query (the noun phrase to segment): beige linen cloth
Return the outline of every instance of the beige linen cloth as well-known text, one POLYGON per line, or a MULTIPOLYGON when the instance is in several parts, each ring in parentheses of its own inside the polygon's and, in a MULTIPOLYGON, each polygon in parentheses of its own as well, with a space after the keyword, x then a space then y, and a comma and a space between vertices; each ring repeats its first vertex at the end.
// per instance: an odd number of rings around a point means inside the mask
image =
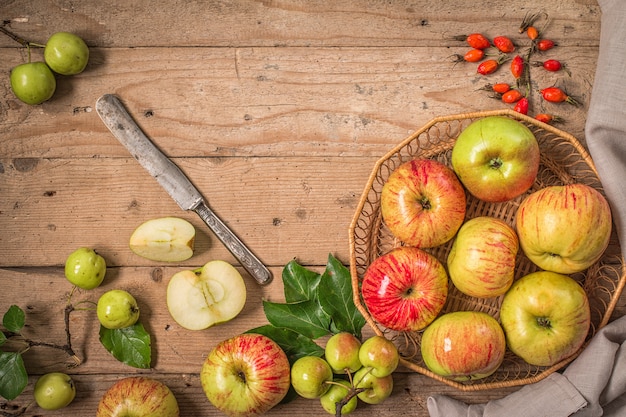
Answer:
MULTIPOLYGON (((525 387, 503 398, 483 404, 468 405, 443 395, 436 395, 428 398, 428 409, 431 417, 596 417, 626 417, 626 315, 610 323, 598 332, 584 351, 561 373, 555 373, 543 380, 525 387)), ((597 0, 602 12, 599 56, 585 130, 587 144, 612 207, 614 219, 624 256, 626 255, 626 0, 597 0)))

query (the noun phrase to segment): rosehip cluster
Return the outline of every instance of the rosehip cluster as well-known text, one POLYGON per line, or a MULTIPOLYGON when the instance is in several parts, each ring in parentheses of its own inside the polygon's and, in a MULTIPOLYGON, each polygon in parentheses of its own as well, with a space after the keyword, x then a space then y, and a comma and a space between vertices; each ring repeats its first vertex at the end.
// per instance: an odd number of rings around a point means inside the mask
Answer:
POLYGON ((325 347, 324 357, 312 356, 304 356, 294 362, 291 369, 291 383, 296 393, 306 399, 319 399, 323 409, 331 415, 344 415, 354 411, 360 400, 368 404, 379 404, 389 397, 393 389, 393 380, 392 375, 399 363, 399 353, 393 342, 381 336, 373 336, 362 342, 349 332, 341 332, 330 337, 325 347))
MULTIPOLYGON (((558 45, 552 40, 542 37, 542 31, 535 26, 536 21, 545 14, 533 14, 525 16, 519 28, 519 34, 525 33, 530 41, 530 47, 523 53, 516 53, 518 48, 514 41, 508 36, 496 36, 491 40, 481 33, 473 33, 469 35, 456 36, 452 39, 465 42, 472 48, 463 55, 456 55, 456 62, 463 61, 477 63, 477 73, 486 76, 493 74, 506 62, 510 60, 510 72, 513 78, 513 83, 501 82, 485 85, 484 89, 490 91, 494 97, 499 99, 504 103, 513 105, 514 110, 525 115, 529 114, 531 88, 530 75, 530 66, 539 67, 551 72, 557 72, 562 71, 571 76, 571 72, 564 63, 555 59, 550 59, 530 63, 532 55, 537 52, 546 52, 558 45)), ((566 102, 573 105, 578 105, 577 101, 556 85, 539 90, 543 101, 554 103, 566 102)), ((538 112, 535 116, 537 120, 547 123, 561 121, 559 117, 551 114, 538 112)))
POLYGON ((89 59, 89 48, 81 37, 69 32, 58 32, 53 34, 44 45, 27 41, 10 32, 0 25, 0 30, 8 36, 28 48, 28 62, 18 65, 11 70, 10 79, 12 91, 18 99, 27 104, 36 105, 49 100, 54 94, 57 85, 56 74, 69 76, 81 73, 85 68, 89 59), (44 61, 31 61, 31 47, 37 47, 44 48, 44 61))

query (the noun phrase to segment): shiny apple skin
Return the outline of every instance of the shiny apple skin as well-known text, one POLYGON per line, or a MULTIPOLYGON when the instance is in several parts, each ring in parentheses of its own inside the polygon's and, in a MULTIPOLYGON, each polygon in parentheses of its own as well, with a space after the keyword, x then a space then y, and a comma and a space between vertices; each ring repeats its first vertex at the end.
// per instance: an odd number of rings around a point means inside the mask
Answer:
POLYGON ((540 160, 540 148, 534 135, 527 127, 517 120, 501 116, 489 116, 476 120, 464 129, 458 137, 453 148, 451 158, 451 165, 463 184, 472 195, 481 200, 488 202, 504 202, 521 195, 531 187, 535 180, 538 172, 540 160))
POLYGON ((374 260, 368 268, 363 278, 361 291, 364 302, 373 318, 382 325, 390 329, 400 331, 417 331, 422 329, 432 322, 444 306, 448 292, 448 276, 442 264, 433 256, 418 248, 410 247, 398 247, 374 260))
POLYGON ((602 256, 609 243, 612 225, 612 219, 610 206, 602 194, 593 188, 584 184, 568 184, 570 185, 546 187, 531 194, 522 201, 516 215, 516 227, 522 250, 530 260, 542 269, 563 274, 570 274, 584 270, 599 260, 602 256))
POLYGON ((287 356, 277 343, 268 337, 258 334, 247 333, 236 336, 221 342, 209 353, 202 367, 200 376, 202 387, 210 402, 217 408, 225 414, 232 417, 243 417, 263 414, 279 403, 286 395, 290 387, 290 366, 287 356))
POLYGON ((436 374, 457 381, 478 380, 492 375, 503 362, 506 349, 506 339, 501 326, 495 319, 486 313, 473 311, 457 311, 442 315, 436 320, 424 331, 421 341, 421 353, 427 368, 436 374))
POLYGON ((587 295, 581 285, 568 276, 548 271, 539 271, 527 275, 516 281, 503 299, 500 314, 500 319, 506 335, 508 345, 511 351, 532 365, 543 366, 551 366, 575 354, 585 342, 590 326, 590 308, 587 295))
POLYGON ((444 164, 435 160, 418 158, 404 163, 394 170, 385 183, 381 192, 381 213, 386 225, 394 235, 408 245, 423 248, 428 248, 440 245, 452 239, 463 222, 465 217, 466 207, 466 198, 464 189, 454 172, 444 164))
POLYGON ((481 216, 470 219, 463 224, 458 232, 447 259, 448 273, 456 288, 465 294, 473 297, 484 298, 499 296, 505 293, 513 284, 517 254, 519 250, 519 239, 514 229, 501 219, 485 216, 481 216))
POLYGON ((177 401, 173 393, 166 385, 159 381, 150 378, 138 376, 134 376, 121 379, 111 386, 103 396, 100 401, 96 413, 96 417, 152 417, 156 416, 163 417, 180 417, 179 409, 177 401))

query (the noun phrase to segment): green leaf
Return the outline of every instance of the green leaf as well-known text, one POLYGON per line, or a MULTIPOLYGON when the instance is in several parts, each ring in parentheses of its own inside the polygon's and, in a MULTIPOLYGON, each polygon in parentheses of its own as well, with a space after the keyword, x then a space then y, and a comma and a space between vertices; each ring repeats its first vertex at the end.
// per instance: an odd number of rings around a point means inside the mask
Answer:
POLYGON ((312 339, 316 339, 329 334, 330 321, 330 317, 323 312, 317 300, 309 300, 296 303, 277 303, 265 301, 263 303, 264 312, 269 322, 276 327, 282 327, 287 328, 312 339))
POLYGON ((7 340, 7 338, 5 334, 3 333, 5 332, 0 331, 0 346, 2 346, 7 340))
POLYGON ((7 312, 3 315, 3 326, 9 331, 15 333, 19 333, 24 326, 25 322, 25 314, 23 310, 19 306, 15 305, 11 305, 7 312))
POLYGON ((28 382, 28 377, 21 354, 14 352, 4 352, 0 351, 0 396, 4 397, 7 400, 14 400, 24 389, 28 382))
POLYGON ((245 333, 255 333, 265 335, 277 343, 286 354, 292 364, 299 358, 305 356, 323 356, 325 350, 309 338, 290 329, 281 328, 271 325, 267 325, 255 328, 248 331, 245 333))
POLYGON ((103 326, 100 327, 100 340, 103 346, 118 360, 132 367, 146 369, 150 368, 151 360, 151 344, 150 335, 144 328, 142 324, 137 323, 132 326, 120 329, 108 329, 103 326))
POLYGON ((284 294, 287 303, 292 303, 310 300, 315 297, 316 290, 321 278, 321 275, 313 271, 311 271, 298 264, 295 260, 293 260, 287 264, 283 270, 282 277, 284 288, 284 294))
POLYGON ((318 293, 317 297, 321 307, 325 314, 332 318, 331 329, 332 333, 345 332, 349 332, 360 338, 362 329, 366 323, 365 319, 356 307, 354 303, 351 276, 349 270, 334 257, 329 254, 326 270, 322 275, 320 283, 318 287, 318 293))

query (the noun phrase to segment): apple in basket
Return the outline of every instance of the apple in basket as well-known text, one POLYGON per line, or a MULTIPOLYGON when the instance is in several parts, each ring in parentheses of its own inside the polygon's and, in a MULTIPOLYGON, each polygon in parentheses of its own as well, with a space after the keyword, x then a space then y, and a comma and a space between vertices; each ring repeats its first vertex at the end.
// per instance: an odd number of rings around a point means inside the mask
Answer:
POLYGON ((418 248, 405 246, 396 248, 374 260, 367 269, 362 280, 361 291, 364 303, 373 319, 382 325, 390 329, 400 331, 418 331, 429 325, 439 313, 445 304, 448 292, 448 277, 444 267, 435 257, 418 248))
POLYGON ((586 184, 569 184, 561 186, 550 186, 537 191, 526 197, 519 206, 516 216, 516 226, 522 250, 530 260, 542 269, 564 274, 570 274, 584 270, 599 260, 607 247, 609 242, 612 224, 611 210, 607 201, 601 193, 586 184))
POLYGON ((500 314, 500 318, 510 350, 530 364, 540 366, 551 366, 575 354, 585 342, 590 326, 590 309, 587 295, 581 285, 570 277, 550 271, 539 271, 527 275, 517 280, 503 298, 500 314))
POLYGON ((514 198, 526 192, 533 184, 538 173, 540 157, 540 151, 538 143, 532 131, 520 122, 513 119, 501 116, 489 116, 476 120, 464 129, 458 137, 452 150, 451 161, 452 167, 467 190, 478 199, 489 202, 503 202, 514 198))
POLYGON ((393 171, 386 181, 381 192, 380 210, 385 223, 394 236, 411 246, 426 248, 438 246, 452 239, 465 219, 466 204, 465 191, 454 172, 444 164, 435 160, 418 158, 402 164, 393 171))
POLYGON ((512 227, 502 220, 487 216, 480 216, 466 221, 461 227, 454 241, 447 259, 448 272, 451 280, 459 291, 470 296, 483 298, 499 296, 505 293, 513 283, 517 253, 519 248, 519 241, 516 233, 512 227))
POLYGON ((426 366, 434 373, 449 379, 460 381, 476 380, 487 377, 494 373, 503 361, 506 348, 506 342, 504 333, 498 321, 486 313, 474 311, 456 311, 444 314, 438 318, 423 332, 421 342, 421 353, 426 366))

